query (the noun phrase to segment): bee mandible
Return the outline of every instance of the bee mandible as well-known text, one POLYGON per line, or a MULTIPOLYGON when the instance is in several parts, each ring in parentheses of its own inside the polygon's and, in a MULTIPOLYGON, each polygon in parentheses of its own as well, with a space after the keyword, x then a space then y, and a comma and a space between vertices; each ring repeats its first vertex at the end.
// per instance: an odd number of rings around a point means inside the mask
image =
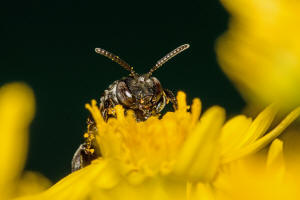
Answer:
MULTIPOLYGON (((133 68, 126 62, 117 56, 101 48, 96 48, 95 52, 108 58, 117 63, 130 72, 129 76, 120 79, 113 82, 104 92, 100 99, 99 108, 102 116, 105 121, 112 117, 115 117, 114 107, 117 105, 122 105, 125 110, 133 110, 135 114, 136 119, 138 122, 147 120, 149 117, 158 115, 164 109, 165 105, 171 102, 174 109, 177 109, 177 102, 174 94, 170 90, 163 88, 159 80, 151 75, 152 73, 162 66, 166 62, 178 54, 189 48, 189 44, 185 44, 178 47, 159 60, 157 62, 154 67, 150 69, 148 73, 140 75, 135 72, 133 68)), ((100 149, 97 148, 95 137, 97 130, 95 122, 91 116, 87 120, 87 126, 88 124, 87 133, 84 134, 85 142, 79 146, 74 155, 72 161, 72 171, 78 170, 90 164, 91 161, 101 156, 100 149)))

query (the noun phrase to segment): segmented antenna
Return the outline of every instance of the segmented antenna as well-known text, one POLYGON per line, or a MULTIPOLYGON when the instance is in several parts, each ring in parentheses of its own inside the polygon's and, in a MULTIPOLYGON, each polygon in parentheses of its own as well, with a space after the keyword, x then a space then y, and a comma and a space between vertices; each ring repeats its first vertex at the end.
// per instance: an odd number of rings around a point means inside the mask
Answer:
POLYGON ((153 72, 159 68, 165 63, 172 58, 178 54, 189 48, 190 46, 189 44, 185 44, 183 45, 182 45, 178 47, 159 60, 157 62, 155 66, 148 72, 148 76, 151 76, 153 72))
POLYGON ((129 71, 131 75, 135 76, 137 75, 135 71, 133 69, 133 67, 132 67, 126 62, 117 56, 112 53, 109 52, 103 49, 99 48, 95 48, 95 52, 108 58, 117 63, 125 69, 129 71))

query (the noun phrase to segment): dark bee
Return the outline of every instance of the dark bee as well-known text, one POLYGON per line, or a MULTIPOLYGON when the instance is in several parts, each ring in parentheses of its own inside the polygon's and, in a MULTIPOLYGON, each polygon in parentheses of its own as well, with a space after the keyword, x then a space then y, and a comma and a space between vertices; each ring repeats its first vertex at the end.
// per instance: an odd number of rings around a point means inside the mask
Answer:
MULTIPOLYGON (((112 117, 115 117, 114 108, 118 104, 124 107, 125 111, 129 109, 134 111, 135 115, 137 121, 145 121, 151 116, 158 115, 169 102, 171 102, 175 110, 177 107, 177 102, 173 93, 169 89, 164 89, 158 79, 151 76, 153 72, 159 68, 170 59, 180 53, 189 48, 189 44, 184 44, 175 49, 159 60, 153 68, 148 73, 141 75, 136 73, 131 66, 117 56, 103 49, 99 48, 94 49, 97 53, 106 57, 117 63, 130 72, 129 76, 113 82, 104 93, 100 99, 99 109, 105 121, 112 117)), ((95 143, 95 135, 97 131, 97 127, 92 117, 89 117, 87 121, 88 129, 87 127, 87 132, 84 136, 85 140, 83 144, 81 144, 75 153, 72 160, 72 171, 75 171, 89 165, 91 161, 102 155, 100 151, 95 143)))

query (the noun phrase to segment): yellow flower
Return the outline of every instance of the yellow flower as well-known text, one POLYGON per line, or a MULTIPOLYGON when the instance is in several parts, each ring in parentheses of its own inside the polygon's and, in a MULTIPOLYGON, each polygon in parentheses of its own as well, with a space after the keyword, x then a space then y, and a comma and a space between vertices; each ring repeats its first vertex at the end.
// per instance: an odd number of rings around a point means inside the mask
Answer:
POLYGON ((33 194, 41 191, 50 185, 49 181, 40 175, 30 172, 25 173, 21 178, 21 173, 24 165, 27 149, 29 125, 34 115, 35 107, 35 102, 32 90, 24 84, 20 83, 14 83, 12 84, 8 84, 0 88, 0 134, 1 138, 0 143, 0 191, 1 199, 9 199, 9 198, 25 194, 33 194))
POLYGON ((300 28, 299 24, 300 12, 300 1, 254 0, 249 1, 245 0, 220 0, 224 5, 231 15, 229 29, 217 42, 216 48, 219 62, 223 70, 235 84, 244 97, 250 104, 259 105, 264 105, 279 101, 284 109, 292 108, 300 104, 300 94, 298 86, 300 85, 300 28))
MULTIPOLYGON (((300 108, 293 111, 274 129, 266 133, 276 113, 276 106, 272 105, 267 108, 254 120, 241 115, 229 120, 224 126, 225 112, 223 108, 216 106, 209 109, 200 117, 201 109, 201 103, 199 99, 194 99, 190 112, 185 100, 184 92, 179 92, 177 97, 178 103, 178 110, 174 112, 169 112, 160 119, 156 117, 152 117, 145 121, 137 123, 132 112, 128 112, 125 117, 122 106, 115 106, 116 117, 104 122, 95 101, 86 106, 93 116, 97 124, 98 132, 96 139, 104 156, 96 160, 90 165, 71 174, 46 191, 38 195, 22 198, 26 199, 147 199, 192 199, 196 196, 192 186, 197 182, 208 183, 202 187, 208 187, 214 180, 224 165, 257 151, 269 143, 285 129, 300 113, 300 108)), ((211 193, 207 192, 207 197, 211 193)))

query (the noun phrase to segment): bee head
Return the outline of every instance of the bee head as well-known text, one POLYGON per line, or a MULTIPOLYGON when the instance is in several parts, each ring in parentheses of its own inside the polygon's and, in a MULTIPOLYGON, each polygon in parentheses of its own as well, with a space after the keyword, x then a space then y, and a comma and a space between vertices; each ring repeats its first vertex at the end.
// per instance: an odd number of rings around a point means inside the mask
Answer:
POLYGON ((153 111, 158 113, 162 110, 166 103, 164 91, 158 79, 154 77, 152 77, 152 73, 162 66, 166 62, 178 54, 189 48, 189 44, 185 44, 178 47, 159 60, 157 62, 154 67, 152 67, 148 73, 141 75, 137 74, 130 65, 123 60, 117 56, 105 50, 100 48, 96 48, 95 51, 99 54, 109 58, 120 65, 126 70, 130 71, 130 75, 122 80, 118 81, 116 88, 116 95, 121 104, 127 108, 134 110, 138 119, 145 119, 150 116, 153 111))
POLYGON ((144 75, 138 75, 134 77, 129 76, 119 82, 116 89, 116 92, 118 100, 127 107, 133 109, 145 110, 153 108, 163 95, 163 89, 158 79, 154 77, 150 77, 146 74, 144 75))

